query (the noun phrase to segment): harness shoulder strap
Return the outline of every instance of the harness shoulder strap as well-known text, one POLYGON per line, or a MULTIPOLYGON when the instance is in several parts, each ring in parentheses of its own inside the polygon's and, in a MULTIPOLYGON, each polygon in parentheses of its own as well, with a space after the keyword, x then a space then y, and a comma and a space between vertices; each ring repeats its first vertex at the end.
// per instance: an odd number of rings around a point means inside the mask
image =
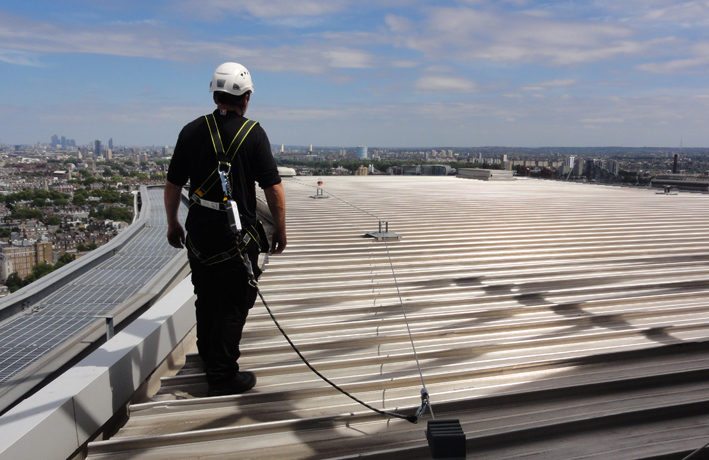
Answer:
POLYGON ((218 175, 219 168, 228 168, 231 162, 235 157, 246 137, 258 122, 252 120, 246 119, 230 144, 228 150, 224 152, 223 144, 214 114, 205 115, 217 161, 217 167, 197 189, 191 199, 190 206, 201 203, 195 198, 201 198, 205 196, 219 180, 218 175))

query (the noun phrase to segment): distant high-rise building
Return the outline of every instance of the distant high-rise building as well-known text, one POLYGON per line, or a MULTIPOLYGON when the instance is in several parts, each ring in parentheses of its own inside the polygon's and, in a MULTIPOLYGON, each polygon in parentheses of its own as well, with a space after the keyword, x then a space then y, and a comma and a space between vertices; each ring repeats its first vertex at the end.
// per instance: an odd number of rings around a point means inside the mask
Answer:
POLYGON ((575 162, 575 156, 568 156, 565 161, 565 165, 572 169, 574 168, 575 162))
POLYGON ((359 159, 366 159, 368 158, 368 154, 367 147, 365 146, 358 146, 356 149, 356 158, 359 159))
POLYGON ((284 153, 284 144, 281 144, 280 152, 283 153, 284 153))
POLYGON ((99 140, 95 140, 95 144, 94 153, 97 157, 98 156, 101 154, 101 141, 99 140))
POLYGON ((51 137, 51 144, 54 145, 56 145, 60 143, 59 138, 56 134, 51 137))
POLYGON ((583 168, 584 162, 582 161, 578 161, 577 163, 576 161, 572 169, 572 174, 575 176, 582 176, 584 173, 583 168))
POLYGON ((112 150, 114 149, 113 140, 111 137, 108 142, 108 148, 112 150))

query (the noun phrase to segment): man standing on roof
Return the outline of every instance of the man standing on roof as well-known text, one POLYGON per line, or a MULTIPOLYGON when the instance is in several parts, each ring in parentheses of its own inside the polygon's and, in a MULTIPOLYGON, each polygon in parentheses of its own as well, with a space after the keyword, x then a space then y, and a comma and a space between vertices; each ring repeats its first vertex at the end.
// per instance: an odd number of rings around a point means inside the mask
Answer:
POLYGON ((167 237, 170 245, 177 248, 187 247, 196 299, 197 347, 205 366, 210 396, 242 393, 254 387, 257 379, 253 373, 240 371, 237 361, 240 355, 239 344, 249 309, 253 307, 257 293, 254 281, 260 273, 257 263, 259 251, 280 254, 287 245, 285 225, 285 196, 267 135, 260 125, 244 117, 253 91, 253 84, 248 70, 240 64, 228 62, 221 65, 215 71, 210 86, 217 109, 211 114, 201 117, 186 125, 180 133, 168 172, 164 195, 168 227, 167 237), (270 249, 262 227, 256 216, 255 181, 263 189, 275 228, 270 249), (185 226, 188 235, 177 220, 183 185, 190 179, 190 204, 185 226))

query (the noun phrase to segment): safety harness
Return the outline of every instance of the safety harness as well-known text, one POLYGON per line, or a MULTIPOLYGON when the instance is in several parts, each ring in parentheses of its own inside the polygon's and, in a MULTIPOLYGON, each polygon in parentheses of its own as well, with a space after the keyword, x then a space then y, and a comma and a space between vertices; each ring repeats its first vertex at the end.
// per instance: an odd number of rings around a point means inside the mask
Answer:
MULTIPOLYGON (((201 254, 192 241, 188 232, 186 244, 191 253, 204 265, 212 265, 239 256, 243 260, 249 274, 250 279, 254 278, 253 271, 245 249, 252 242, 257 243, 261 248, 262 238, 258 227, 259 221, 243 229, 241 223, 240 214, 236 203, 232 198, 231 174, 232 164, 245 138, 258 122, 246 119, 225 152, 214 114, 205 115, 217 161, 217 167, 195 191, 190 198, 190 208, 196 204, 220 212, 226 212, 232 232, 235 234, 234 245, 227 250, 217 254, 209 255, 201 254), (223 197, 221 201, 208 200, 204 198, 219 181, 222 187, 223 197)), ((243 170, 238 169, 237 174, 243 174, 243 170)))
MULTIPOLYGON (((230 178, 232 162, 245 138, 256 124, 253 120, 246 120, 235 136, 225 154, 214 114, 206 118, 217 159, 217 168, 193 194, 190 198, 190 206, 197 204, 218 211, 226 212, 233 232, 235 236, 235 243, 234 247, 222 253, 206 258, 202 257, 191 242, 188 232, 187 243, 189 250, 205 265, 210 265, 239 256, 245 267, 249 283, 256 291, 272 319, 279 330, 295 352, 311 371, 331 386, 356 402, 373 411, 386 416, 403 419, 416 424, 428 408, 433 416, 433 411, 429 402, 429 396, 425 386, 421 391, 421 405, 412 416, 378 409, 355 397, 330 380, 314 368, 302 354, 281 327, 260 291, 259 286, 246 250, 247 245, 251 240, 260 243, 261 239, 255 224, 245 231, 242 231, 236 202, 232 199, 230 178), (221 202, 210 201, 203 198, 219 180, 224 194, 221 202)), ((244 174, 239 169, 238 174, 244 174)))

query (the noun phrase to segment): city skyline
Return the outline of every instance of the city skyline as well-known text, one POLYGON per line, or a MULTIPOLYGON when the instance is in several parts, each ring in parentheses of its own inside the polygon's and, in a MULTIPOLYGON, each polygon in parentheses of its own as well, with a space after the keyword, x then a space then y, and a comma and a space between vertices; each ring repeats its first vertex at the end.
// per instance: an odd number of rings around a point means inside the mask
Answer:
POLYGON ((214 108, 207 89, 212 70, 222 61, 237 61, 250 68, 256 89, 247 115, 264 125, 273 144, 399 147, 556 146, 709 147, 709 86, 703 77, 709 63, 709 6, 703 2, 665 0, 611 2, 463 1, 430 2, 407 0, 368 2, 309 0, 305 2, 262 1, 146 2, 20 2, 12 0, 0 7, 0 58, 0 142, 7 145, 45 143, 55 133, 84 145, 113 138, 117 145, 174 145, 182 125, 214 108))

